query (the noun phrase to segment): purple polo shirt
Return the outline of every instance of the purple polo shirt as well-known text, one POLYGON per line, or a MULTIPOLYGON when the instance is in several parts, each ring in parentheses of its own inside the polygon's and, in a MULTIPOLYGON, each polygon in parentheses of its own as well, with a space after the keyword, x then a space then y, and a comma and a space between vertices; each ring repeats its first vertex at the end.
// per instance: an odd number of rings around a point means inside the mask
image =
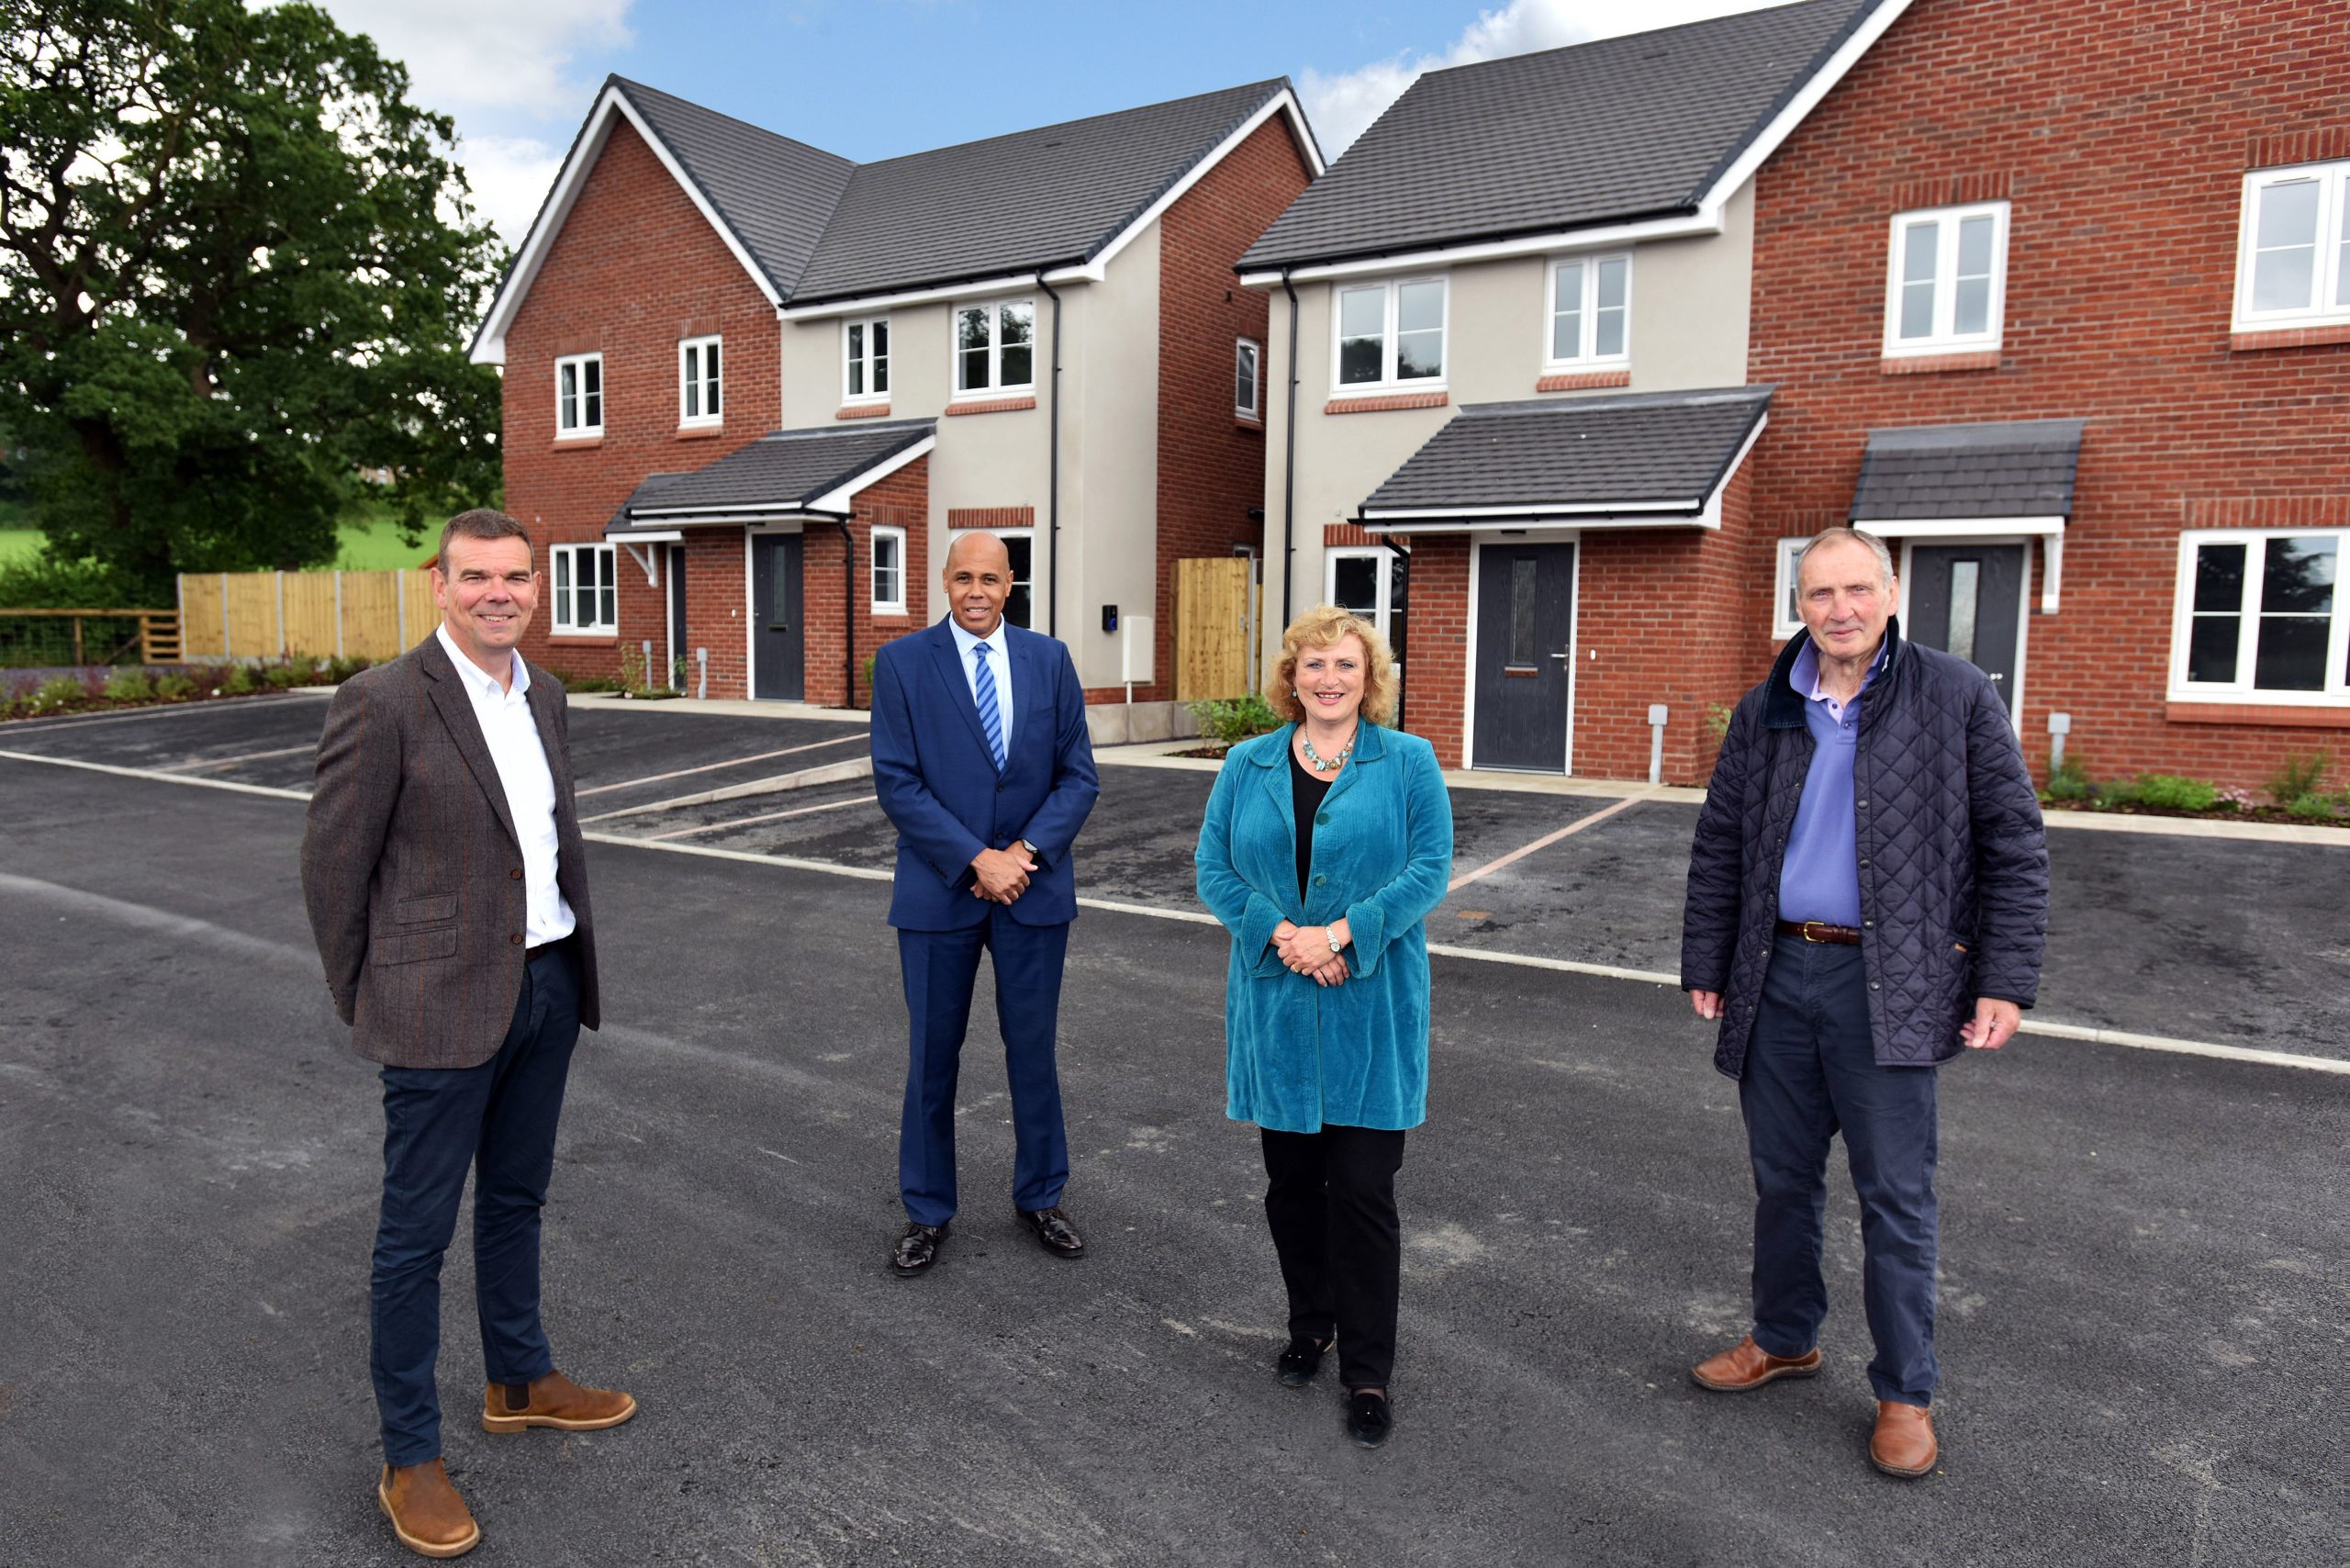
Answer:
POLYGON ((1838 705, 1820 689, 1817 646, 1807 639, 1791 666, 1788 681, 1805 700, 1805 720, 1816 745, 1783 859, 1779 888, 1778 918, 1859 927, 1862 922, 1853 772, 1862 699, 1886 658, 1883 642, 1863 679, 1862 691, 1847 704, 1838 705))

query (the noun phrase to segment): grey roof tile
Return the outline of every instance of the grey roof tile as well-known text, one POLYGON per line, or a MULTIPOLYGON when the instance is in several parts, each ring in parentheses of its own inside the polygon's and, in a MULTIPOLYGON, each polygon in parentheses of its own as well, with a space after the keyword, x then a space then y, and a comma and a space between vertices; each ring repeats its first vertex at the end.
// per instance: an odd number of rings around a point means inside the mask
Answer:
POLYGON ((606 537, 623 538, 635 532, 665 531, 677 525, 680 515, 755 506, 785 510, 806 506, 934 433, 934 420, 909 420, 772 432, 698 470, 680 474, 655 474, 644 478, 607 525, 606 537))
POLYGON ((1367 521, 1384 512, 1520 507, 1530 514, 1573 514, 1633 503, 1684 503, 1694 512, 1722 478, 1769 406, 1773 386, 1742 388, 1466 406, 1379 487, 1360 509, 1367 521))
POLYGON ((2070 516, 2084 420, 2050 420, 1946 426, 1905 427, 1871 431, 1849 516, 1855 524, 1886 521, 2070 516))
POLYGON ((1238 264, 1250 271, 1685 212, 1882 0, 1809 0, 1799 4, 1425 73, 1253 245, 1238 264))

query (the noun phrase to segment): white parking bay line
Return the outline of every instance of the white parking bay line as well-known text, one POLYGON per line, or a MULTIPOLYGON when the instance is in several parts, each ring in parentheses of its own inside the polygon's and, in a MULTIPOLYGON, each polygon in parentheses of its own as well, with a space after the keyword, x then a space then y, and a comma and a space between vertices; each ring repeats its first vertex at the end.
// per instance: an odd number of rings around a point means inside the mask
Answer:
POLYGON ((868 740, 868 736, 860 730, 856 734, 785 748, 691 767, 623 781, 578 790, 576 794, 581 798, 767 760, 808 751, 868 740))
POLYGON ((733 828, 767 823, 857 805, 877 803, 875 797, 864 796, 742 818, 722 821, 679 829, 627 841, 652 844, 733 828))
POLYGON ((1650 797, 1643 791, 1622 799, 1453 879, 1448 888, 1448 893, 1490 875, 1526 857, 1607 819, 1650 797))
POLYGON ((117 776, 308 802, 311 791, 247 784, 236 781, 196 778, 148 768, 132 767, 0 749, 0 759, 70 768, 117 776))

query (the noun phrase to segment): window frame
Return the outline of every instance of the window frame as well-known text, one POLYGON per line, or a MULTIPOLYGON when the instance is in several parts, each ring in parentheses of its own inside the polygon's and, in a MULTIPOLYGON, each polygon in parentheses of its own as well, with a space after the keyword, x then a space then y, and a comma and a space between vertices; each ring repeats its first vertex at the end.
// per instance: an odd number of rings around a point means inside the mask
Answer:
POLYGON ((1449 391, 1451 319, 1449 273, 1400 275, 1385 279, 1334 280, 1330 286, 1329 397, 1337 399, 1405 393, 1449 391), (1412 285, 1432 283, 1441 286, 1443 304, 1438 342, 1438 369, 1435 376, 1397 379, 1397 369, 1401 290, 1412 285), (1344 344, 1343 301, 1347 295, 1373 288, 1383 289, 1382 341, 1382 375, 1378 381, 1347 383, 1340 379, 1344 344))
MULTIPOLYGON (((1374 566, 1374 600, 1371 622, 1394 651, 1393 628, 1394 573, 1399 565, 1407 572, 1409 554, 1390 545, 1332 545, 1324 551, 1324 601, 1356 613, 1352 607, 1344 606, 1337 597, 1337 583, 1338 562, 1349 559, 1370 560, 1374 566)), ((1395 656, 1395 668, 1400 678, 1404 668, 1404 656, 1395 656)))
POLYGON ((1776 542, 1773 610, 1773 637, 1783 642, 1806 630, 1798 605, 1791 618, 1788 613, 1797 585, 1796 555, 1816 535, 1780 537, 1776 542))
POLYGON ((614 543, 589 541, 550 544, 546 583, 551 599, 550 635, 560 637, 616 637, 618 633, 617 548, 614 543), (574 563, 566 573, 564 563, 575 562, 581 552, 589 553, 602 564, 596 588, 599 610, 608 596, 612 609, 610 622, 600 618, 589 625, 579 625, 572 616, 577 568, 574 563))
POLYGON ((595 439, 604 434, 605 404, 608 393, 601 351, 557 356, 554 362, 555 437, 558 441, 595 439), (582 418, 576 425, 565 428, 563 374, 566 367, 580 367, 578 400, 582 418), (586 366, 594 366, 596 386, 592 393, 587 389, 586 366), (596 418, 592 424, 585 420, 586 405, 590 398, 594 398, 596 418))
POLYGON ((725 359, 722 350, 722 334, 711 334, 678 340, 678 421, 680 429, 718 427, 723 423, 724 401, 722 385, 725 359), (688 367, 695 351, 711 351, 707 358, 715 360, 716 375, 710 375, 706 368, 699 374, 688 367), (715 405, 715 411, 688 412, 688 401, 695 392, 703 392, 706 404, 715 405))
POLYGON ((2323 162, 2274 166, 2246 172, 2242 189, 2232 327, 2236 331, 2252 332, 2350 324, 2350 302, 2340 299, 2349 263, 2343 253, 2350 240, 2350 159, 2323 162), (2313 178, 2319 186, 2315 240, 2318 252, 2313 269, 2311 303, 2300 308, 2257 312, 2252 308, 2259 194, 2269 187, 2294 183, 2313 178))
POLYGON ((1894 214, 1890 221, 1884 298, 1883 356, 1896 358, 1998 351, 2003 344, 2011 203, 2002 200, 1910 209, 1894 214), (1964 220, 1986 215, 1994 220, 1985 332, 1962 334, 1955 330, 1957 252, 1964 220), (1909 228, 1926 220, 1947 226, 1937 237, 1932 330, 1921 339, 1900 338, 1905 237, 1909 228))
POLYGON ((1263 359, 1262 345, 1259 341, 1245 336, 1236 339, 1234 369, 1235 378, 1235 417, 1247 420, 1261 421, 1263 415, 1263 359), (1238 392, 1241 363, 1245 355, 1249 364, 1248 378, 1251 400, 1246 404, 1239 402, 1238 392))
POLYGON ((2211 703, 2311 708, 2350 708, 2350 527, 2270 527, 2183 530, 2179 538, 2166 701, 2182 703, 2211 703), (2266 588, 2264 558, 2270 539, 2330 537, 2335 548, 2335 575, 2323 671, 2326 684, 2314 691, 2255 688, 2258 636, 2266 588), (2198 554, 2204 545, 2234 543, 2247 547, 2243 597, 2235 612, 2240 621, 2236 664, 2239 678, 2231 683, 2193 682, 2188 679, 2198 554))
MULTIPOLYGON (((878 365, 881 379, 887 382, 894 347, 874 353, 875 329, 893 337, 890 314, 877 316, 850 318, 843 320, 841 333, 842 373, 841 396, 844 406, 887 404, 890 399, 890 392, 887 386, 877 391, 873 387, 875 367, 878 365), (862 328, 866 353, 861 356, 853 355, 849 347, 852 330, 862 328), (866 391, 854 391, 851 386, 852 371, 860 364, 865 368, 866 391)), ((950 320, 950 353, 952 338, 950 320)))
POLYGON ((1007 396, 1034 395, 1037 386, 1035 373, 1040 348, 1034 296, 957 302, 949 309, 947 339, 949 402, 988 399, 1007 396), (966 310, 983 309, 990 313, 990 337, 988 346, 989 385, 978 387, 963 387, 959 384, 963 351, 959 345, 959 319, 966 310), (1008 384, 1002 380, 1002 359, 1003 348, 1002 316, 1007 308, 1025 308, 1029 317, 1030 377, 1024 383, 1008 384))
POLYGON ((908 532, 904 527, 876 524, 869 531, 867 548, 868 609, 872 617, 905 617, 908 613, 908 532), (894 543, 896 549, 896 598, 889 600, 881 597, 878 577, 881 569, 878 546, 885 539, 894 543))
POLYGON ((1552 255, 1544 266, 1540 308, 1540 338, 1543 371, 1549 373, 1628 369, 1632 354, 1632 317, 1636 269, 1631 250, 1552 255), (1624 344, 1621 353, 1603 356, 1596 352, 1599 268, 1610 260, 1625 263, 1624 344), (1584 267, 1581 306, 1583 326, 1579 330, 1579 347, 1587 342, 1591 351, 1563 359, 1554 357, 1557 278, 1561 268, 1578 264, 1584 267))

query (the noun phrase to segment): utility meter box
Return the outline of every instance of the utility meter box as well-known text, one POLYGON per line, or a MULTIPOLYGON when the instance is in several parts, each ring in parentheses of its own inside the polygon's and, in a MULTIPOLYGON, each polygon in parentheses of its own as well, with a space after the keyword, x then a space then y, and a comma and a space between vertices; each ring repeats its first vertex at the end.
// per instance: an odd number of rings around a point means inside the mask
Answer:
POLYGON ((1144 686, 1154 681, 1155 616, 1128 613, 1120 617, 1121 654, 1121 682, 1144 686))

